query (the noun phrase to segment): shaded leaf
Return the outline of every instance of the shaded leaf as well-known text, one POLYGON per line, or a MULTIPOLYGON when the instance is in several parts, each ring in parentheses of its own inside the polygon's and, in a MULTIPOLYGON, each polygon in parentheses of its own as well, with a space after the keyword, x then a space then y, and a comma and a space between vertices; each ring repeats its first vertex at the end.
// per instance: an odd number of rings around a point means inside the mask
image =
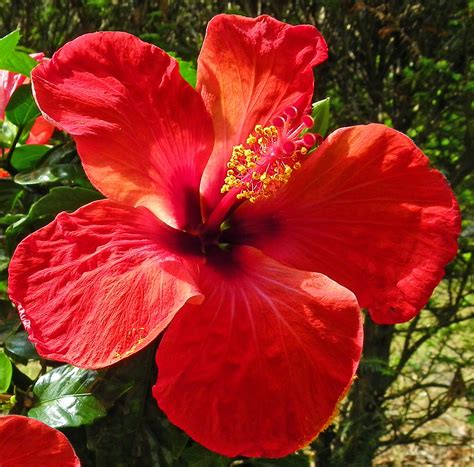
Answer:
POLYGON ((184 451, 182 456, 184 460, 188 463, 189 467, 227 467, 230 462, 228 458, 226 458, 208 450, 202 446, 195 444, 184 451))
POLYGON ((96 420, 106 415, 106 409, 91 391, 98 376, 98 371, 82 369, 67 365, 55 369, 39 378, 34 387, 33 392, 37 398, 36 405, 27 413, 30 417, 35 418, 53 427, 74 427, 91 424, 96 420))
POLYGON ((133 385, 131 389, 121 398, 117 402, 110 411, 107 417, 87 428, 88 447, 95 452, 95 459, 96 465, 127 467, 147 465, 162 465, 157 462, 159 455, 157 451, 159 446, 151 432, 144 423, 145 410, 144 405, 152 383, 152 369, 154 372, 154 349, 150 346, 109 369, 107 373, 107 378, 133 385))
POLYGON ((310 460, 306 455, 302 454, 293 454, 281 459, 252 459, 252 466, 261 467, 310 467, 310 460))
POLYGON ((22 85, 16 89, 9 101, 5 111, 6 116, 9 121, 18 127, 24 127, 27 125, 40 115, 40 112, 33 98, 30 85, 22 85))
POLYGON ((16 222, 8 226, 6 230, 7 244, 11 251, 14 244, 20 235, 30 226, 38 228, 53 220, 58 213, 64 211, 71 212, 88 203, 102 198, 102 195, 95 191, 77 187, 55 187, 50 190, 50 192, 31 205, 28 214, 20 219, 16 222))
POLYGON ((12 335, 11 335, 6 339, 5 344, 5 348, 12 357, 17 359, 26 364, 28 360, 35 360, 40 359, 33 345, 30 341, 26 332, 25 331, 21 331, 17 333, 12 335))
POLYGON ((13 210, 14 207, 17 200, 20 195, 22 188, 16 184, 12 180, 4 179, 0 179, 0 214, 6 214, 13 210))

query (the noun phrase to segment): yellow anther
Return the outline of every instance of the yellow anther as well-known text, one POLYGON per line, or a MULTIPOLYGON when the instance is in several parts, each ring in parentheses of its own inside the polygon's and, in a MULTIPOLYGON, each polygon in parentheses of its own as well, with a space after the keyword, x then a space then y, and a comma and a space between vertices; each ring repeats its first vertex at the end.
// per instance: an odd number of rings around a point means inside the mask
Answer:
POLYGON ((282 145, 285 140, 285 136, 280 137, 280 131, 288 132, 287 128, 280 129, 273 125, 268 126, 256 125, 253 132, 248 135, 245 143, 233 147, 230 160, 227 164, 227 172, 221 192, 235 191, 235 195, 238 200, 248 199, 252 204, 261 199, 268 198, 274 195, 280 187, 288 182, 294 170, 298 170, 301 166, 300 160, 308 152, 307 148, 295 142, 295 149, 289 154, 283 149, 282 145))

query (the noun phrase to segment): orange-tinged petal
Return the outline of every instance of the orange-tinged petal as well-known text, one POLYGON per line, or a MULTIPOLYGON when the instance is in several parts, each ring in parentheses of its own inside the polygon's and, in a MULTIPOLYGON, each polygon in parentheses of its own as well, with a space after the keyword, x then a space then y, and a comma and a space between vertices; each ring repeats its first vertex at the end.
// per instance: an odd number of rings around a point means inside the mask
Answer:
POLYGON ((136 352, 152 341, 168 324, 179 309, 189 300, 199 300, 200 294, 193 282, 180 255, 185 254, 186 242, 180 235, 184 235, 166 226, 145 208, 134 208, 104 200, 84 206, 72 214, 60 213, 52 223, 30 235, 17 248, 9 266, 9 295, 18 308, 23 323, 39 354, 46 358, 67 362, 80 367, 97 368, 109 365, 136 352))
POLYGON ((35 120, 25 144, 36 144, 40 145, 48 143, 54 131, 54 126, 41 116, 35 120))
POLYGON ((58 430, 52 428, 37 420, 17 415, 0 417, 0 459, 2 467, 80 467, 80 462, 66 436, 58 430))
POLYGON ((327 45, 316 27, 306 25, 292 26, 267 16, 249 18, 233 15, 217 15, 209 22, 205 38, 198 62, 198 75, 197 86, 213 118, 216 140, 213 152, 205 171, 201 189, 205 197, 207 213, 220 199, 220 189, 224 182, 227 162, 231 155, 233 146, 244 142, 255 124, 268 124, 287 107, 296 105, 302 112, 310 105, 314 90, 313 67, 327 59, 327 45))
POLYGON ((367 307, 375 322, 389 324, 410 320, 423 307, 444 274, 444 267, 456 254, 460 223, 459 209, 454 196, 442 174, 429 167, 427 158, 408 137, 383 125, 373 124, 340 129, 332 134, 274 198, 254 205, 241 205, 232 222, 235 227, 232 237, 243 243, 254 245, 273 257, 294 267, 322 272, 354 292, 361 306, 367 307))
POLYGON ((214 145, 212 123, 200 96, 180 75, 177 62, 160 49, 144 42, 129 34, 117 32, 102 32, 83 35, 61 48, 50 61, 39 66, 32 71, 32 80, 37 103, 47 119, 73 136, 87 174, 93 184, 110 199, 134 206, 145 206, 170 225, 182 228, 199 223, 199 185, 202 172, 214 145))
POLYGON ((171 421, 204 446, 227 456, 278 457, 284 456, 308 444, 330 420, 340 399, 350 385, 359 361, 362 343, 361 315, 353 293, 323 275, 289 268, 248 247, 238 247, 229 254, 223 253, 213 258, 200 270, 199 286, 206 298, 202 305, 185 307, 178 313, 165 333, 157 353, 158 379, 153 391, 154 396, 171 421))

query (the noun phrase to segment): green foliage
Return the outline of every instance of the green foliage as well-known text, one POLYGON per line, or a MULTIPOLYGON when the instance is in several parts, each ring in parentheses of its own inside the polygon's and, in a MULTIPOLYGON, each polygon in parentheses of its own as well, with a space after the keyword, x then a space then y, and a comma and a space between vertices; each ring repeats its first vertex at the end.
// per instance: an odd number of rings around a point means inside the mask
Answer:
MULTIPOLYGON (((118 2, 111 0, 19 2, 0 0, 0 49, 0 68, 28 73, 37 63, 18 47, 19 31, 5 35, 19 25, 24 33, 23 44, 50 55, 73 36, 100 29, 127 30, 175 54, 183 77, 194 87, 196 83, 196 60, 208 20, 216 13, 268 14, 295 24, 317 22, 330 46, 330 63, 317 68, 317 96, 331 97, 331 117, 329 121, 329 98, 317 102, 313 108, 314 131, 324 135, 337 127, 374 121, 387 124, 409 134, 428 156, 433 165, 442 170, 456 191, 464 217, 459 258, 448 268, 445 280, 420 317, 404 325, 376 327, 366 319, 364 356, 354 388, 340 408, 340 417, 307 450, 283 459, 237 459, 235 465, 269 467, 307 467, 315 454, 318 465, 370 465, 377 452, 410 443, 437 443, 441 436, 436 427, 424 430, 427 423, 449 413, 451 418, 470 417, 464 410, 467 395, 472 393, 472 376, 463 369, 472 365, 470 320, 474 301, 473 272, 474 243, 473 128, 472 95, 474 91, 473 66, 466 58, 472 54, 472 36, 467 23, 472 15, 466 1, 441 2, 325 1, 251 2, 244 1, 118 2)), ((27 85, 17 91, 7 110, 7 120, 0 122, 0 148, 10 149, 10 166, 3 152, 0 165, 11 173, 11 179, 0 179, 0 343, 6 352, 0 354, 0 387, 15 395, 15 411, 37 417, 55 426, 74 427, 67 432, 86 465, 134 466, 227 466, 234 462, 203 449, 167 420, 151 397, 150 388, 156 379, 152 348, 99 373, 65 366, 54 369, 37 355, 6 296, 8 263, 12 252, 21 238, 50 221, 61 210, 71 211, 100 197, 87 180, 73 144, 62 137, 53 147, 24 145, 32 120, 39 114, 27 85), (12 367, 8 388, 2 365, 12 367), (24 374, 26 363, 37 372, 24 374)), ((455 443, 452 432, 442 443, 455 443)))
POLYGON ((6 393, 10 386, 12 377, 12 365, 10 360, 4 352, 0 350, 0 394, 6 393))
POLYGON ((314 125, 309 131, 320 134, 323 137, 325 137, 328 130, 329 125, 330 109, 330 99, 329 97, 322 100, 315 102, 312 106, 312 116, 314 120, 314 125))
POLYGON ((22 363, 27 364, 29 360, 38 360, 39 357, 32 343, 29 341, 27 333, 25 331, 21 331, 16 333, 9 336, 6 340, 4 345, 7 352, 13 359, 22 363))
POLYGON ((24 128, 41 114, 33 98, 30 85, 23 85, 16 90, 10 99, 5 112, 8 120, 19 128, 24 128))
POLYGON ((11 159, 11 163, 14 168, 20 172, 28 172, 33 170, 38 164, 47 151, 50 149, 50 146, 42 145, 29 144, 19 146, 15 149, 14 153, 11 159))
POLYGON ((37 62, 26 54, 16 49, 20 38, 20 33, 18 29, 1 38, 0 39, 0 70, 6 70, 23 74, 23 75, 28 76, 35 65, 36 67, 37 62))
POLYGON ((35 418, 53 427, 74 427, 90 424, 107 414, 104 406, 97 398, 91 390, 98 377, 98 371, 80 369, 67 365, 55 369, 40 377, 34 386, 33 391, 36 398, 35 405, 28 413, 30 417, 35 418))

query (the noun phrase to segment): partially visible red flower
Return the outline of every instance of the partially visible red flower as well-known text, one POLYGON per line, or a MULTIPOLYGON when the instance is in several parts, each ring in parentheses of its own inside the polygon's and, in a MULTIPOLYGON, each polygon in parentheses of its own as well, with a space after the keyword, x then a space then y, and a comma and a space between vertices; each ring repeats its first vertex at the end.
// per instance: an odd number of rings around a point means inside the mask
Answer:
MULTIPOLYGON (((28 83, 28 78, 22 74, 10 72, 5 70, 0 70, 0 120, 4 120, 5 116, 5 110, 11 97, 16 89, 23 84, 28 83)), ((54 131, 54 126, 42 117, 38 117, 30 131, 26 144, 46 144, 51 137, 54 131)), ((45 58, 43 53, 35 53, 30 56, 39 62, 43 62, 45 58)))
POLYGON ((314 89, 313 68, 327 58, 326 43, 313 26, 291 26, 265 16, 254 19, 219 14, 209 24, 199 60, 196 91, 181 78, 176 61, 161 50, 123 32, 87 34, 67 44, 32 74, 37 103, 48 118, 73 136, 90 181, 110 199, 88 204, 72 214, 61 213, 52 223, 23 240, 10 263, 9 292, 40 355, 86 368, 101 368, 139 351, 166 329, 157 353, 158 379, 152 392, 169 419, 206 447, 229 456, 283 456, 307 444, 328 424, 337 404, 350 385, 359 361, 363 339, 358 300, 380 324, 406 321, 419 312, 443 274, 443 269, 456 253, 460 211, 443 175, 429 168, 425 155, 405 136, 382 125, 355 126, 334 132, 311 154, 317 136, 302 132, 313 124, 308 114, 314 89))
POLYGON ((0 466, 5 467, 80 467, 80 462, 66 436, 60 432, 37 420, 16 415, 0 416, 0 466))

